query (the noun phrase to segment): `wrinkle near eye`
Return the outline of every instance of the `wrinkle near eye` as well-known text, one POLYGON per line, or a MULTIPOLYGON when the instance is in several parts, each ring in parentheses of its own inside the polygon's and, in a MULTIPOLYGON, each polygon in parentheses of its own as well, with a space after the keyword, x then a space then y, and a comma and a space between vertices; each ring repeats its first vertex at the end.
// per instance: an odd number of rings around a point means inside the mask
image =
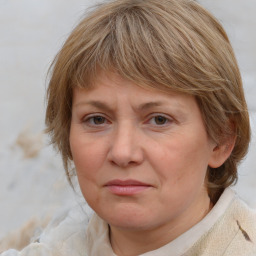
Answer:
POLYGON ((173 121, 174 120, 170 117, 166 116, 163 114, 153 114, 155 115, 150 115, 152 116, 148 119, 148 123, 151 125, 160 127, 163 126, 167 125, 173 121))
POLYGON ((91 130, 104 129, 110 124, 110 121, 104 116, 100 114, 94 113, 96 114, 91 114, 87 115, 83 118, 81 122, 84 128, 84 129, 89 130, 87 129, 91 130))

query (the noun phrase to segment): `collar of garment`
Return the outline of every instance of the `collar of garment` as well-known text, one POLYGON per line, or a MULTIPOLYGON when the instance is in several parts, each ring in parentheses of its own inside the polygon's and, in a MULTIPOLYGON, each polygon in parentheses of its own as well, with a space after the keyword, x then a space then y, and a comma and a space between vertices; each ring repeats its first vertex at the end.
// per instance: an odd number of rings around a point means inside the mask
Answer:
MULTIPOLYGON (((229 206, 235 198, 235 192, 228 187, 223 193, 216 204, 212 209, 202 220, 180 236, 171 242, 160 248, 156 250, 142 254, 141 256, 156 256, 154 255, 163 256, 170 255, 175 256, 179 256, 183 254, 191 248, 205 233, 211 229, 211 228, 224 213, 229 206)), ((109 239, 109 228, 107 223, 95 214, 94 214, 91 219, 88 226, 86 234, 86 240, 85 247, 88 255, 112 256, 116 256, 113 251, 109 239)))

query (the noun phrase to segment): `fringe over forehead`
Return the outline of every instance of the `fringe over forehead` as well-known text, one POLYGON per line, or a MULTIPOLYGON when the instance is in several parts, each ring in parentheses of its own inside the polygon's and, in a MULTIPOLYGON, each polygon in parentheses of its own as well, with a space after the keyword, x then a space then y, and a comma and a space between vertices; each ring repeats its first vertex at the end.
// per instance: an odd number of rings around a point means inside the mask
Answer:
POLYGON ((226 62, 227 50, 231 52, 227 36, 219 24, 209 13, 201 12, 202 8, 195 1, 183 0, 177 1, 167 0, 163 1, 145 0, 121 0, 103 4, 89 14, 76 28, 68 39, 58 57, 58 62, 62 64, 62 72, 67 74, 70 86, 88 87, 93 84, 99 73, 99 69, 106 71, 113 69, 122 76, 138 84, 181 91, 197 94, 197 91, 214 91, 222 88, 221 83, 232 82, 228 78, 219 75, 225 73, 222 64, 226 62), (212 82, 216 82, 216 86, 212 86, 212 82))

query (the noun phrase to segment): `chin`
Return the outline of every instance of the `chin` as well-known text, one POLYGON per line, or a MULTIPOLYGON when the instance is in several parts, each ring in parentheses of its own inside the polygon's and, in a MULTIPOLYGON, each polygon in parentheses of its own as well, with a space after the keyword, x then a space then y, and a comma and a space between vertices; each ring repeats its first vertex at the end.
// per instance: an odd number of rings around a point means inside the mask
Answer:
POLYGON ((141 210, 142 209, 137 209, 134 207, 127 207, 127 209, 119 210, 118 209, 111 211, 107 213, 99 214, 98 215, 107 222, 110 226, 114 226, 118 228, 123 228, 133 230, 142 230, 149 229, 155 221, 153 220, 156 219, 153 214, 149 212, 145 211, 145 209, 141 210))

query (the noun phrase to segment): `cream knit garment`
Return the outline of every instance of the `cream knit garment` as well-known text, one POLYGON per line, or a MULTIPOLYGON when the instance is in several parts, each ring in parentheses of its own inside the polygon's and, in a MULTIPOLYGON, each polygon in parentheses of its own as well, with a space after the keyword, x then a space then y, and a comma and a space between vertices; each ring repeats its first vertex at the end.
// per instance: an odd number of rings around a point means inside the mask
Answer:
MULTIPOLYGON (((141 256, 256 256, 256 212, 248 208, 235 194, 231 189, 226 189, 216 204, 208 215, 196 225, 176 239, 168 244, 156 250, 142 254, 141 256)), ((110 245, 108 235, 109 232, 107 223, 94 214, 86 230, 88 220, 87 216, 81 207, 74 208, 66 215, 60 216, 48 226, 40 238, 38 243, 31 244, 20 252, 13 250, 9 250, 1 254, 0 256, 115 256, 110 245)))

